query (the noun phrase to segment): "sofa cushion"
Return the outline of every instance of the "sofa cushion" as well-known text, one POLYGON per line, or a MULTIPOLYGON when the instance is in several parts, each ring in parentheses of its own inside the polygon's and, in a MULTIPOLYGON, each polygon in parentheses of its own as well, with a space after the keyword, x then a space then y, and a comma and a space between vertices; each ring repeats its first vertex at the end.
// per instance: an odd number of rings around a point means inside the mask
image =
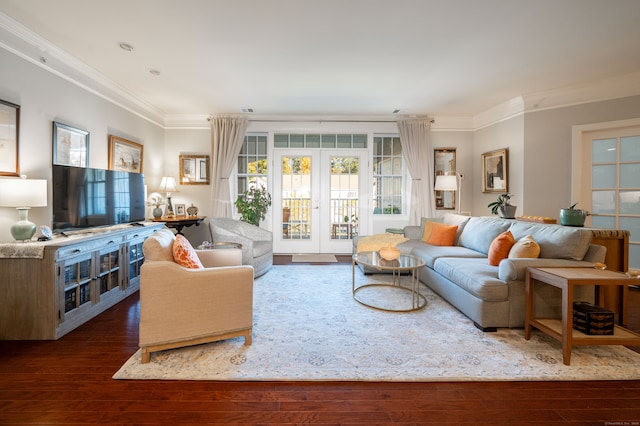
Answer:
POLYGON ((588 250, 592 235, 591 231, 578 228, 566 227, 561 225, 549 224, 540 224, 525 222, 513 222, 510 228, 512 233, 517 240, 527 235, 532 235, 540 247, 540 258, 550 258, 582 260, 588 250))
POLYGON ((172 247, 174 261, 178 264, 187 268, 194 269, 204 269, 204 268, 195 250, 187 239, 182 234, 177 234, 172 247))
POLYGON ((540 247, 531 234, 527 236, 523 237, 516 242, 511 249, 508 255, 508 258, 538 258, 540 251, 540 247))
POLYGON ((449 225, 454 225, 458 226, 456 237, 454 244, 458 245, 460 236, 465 226, 468 222, 471 216, 466 216, 458 214, 452 213, 446 213, 442 215, 442 223, 449 225))
POLYGON ((498 279, 498 267, 489 265, 485 258, 461 258, 441 257, 436 260, 434 264, 434 270, 455 284, 481 300, 491 302, 506 301, 509 297, 509 291, 507 283, 498 279))
POLYGON ((510 221, 503 220, 486 217, 471 217, 464 227, 459 239, 459 245, 463 246, 482 253, 487 254, 491 243, 497 236, 508 229, 511 224, 510 221))
POLYGON ((485 258, 487 257, 483 254, 461 246, 434 246, 422 242, 411 241, 398 245, 398 247, 405 254, 404 248, 411 247, 413 248, 410 253, 424 260, 427 267, 433 269, 435 260, 442 257, 456 257, 479 258, 485 258))
POLYGON ((146 239, 143 245, 143 252, 145 261, 174 261, 172 250, 173 243, 175 239, 175 236, 172 231, 166 228, 164 228, 159 230, 146 239))
POLYGON ((515 240, 511 232, 507 230, 496 237, 492 242, 489 249, 488 258, 488 264, 494 266, 498 266, 501 260, 507 258, 511 249, 515 243, 515 240))

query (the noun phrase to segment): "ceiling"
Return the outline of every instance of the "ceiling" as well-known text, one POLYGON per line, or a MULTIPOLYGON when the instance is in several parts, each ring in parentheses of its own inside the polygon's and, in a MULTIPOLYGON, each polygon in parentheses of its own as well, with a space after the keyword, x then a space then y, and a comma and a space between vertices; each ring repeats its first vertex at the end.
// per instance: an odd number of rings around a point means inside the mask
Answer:
MULTIPOLYGON (((551 92, 581 88, 630 76, 640 82, 640 0, 361 0, 0 0, 0 11, 46 41, 87 66, 124 93, 152 107, 161 115, 239 113, 245 108, 252 108, 255 114, 290 115, 294 114, 389 115, 395 110, 407 115, 473 116, 519 96, 543 100, 551 92), (119 43, 131 44, 133 51, 121 50, 119 43), (158 70, 160 75, 152 75, 149 70, 158 70)), ((38 46, 44 59, 55 52, 48 46, 38 46)))

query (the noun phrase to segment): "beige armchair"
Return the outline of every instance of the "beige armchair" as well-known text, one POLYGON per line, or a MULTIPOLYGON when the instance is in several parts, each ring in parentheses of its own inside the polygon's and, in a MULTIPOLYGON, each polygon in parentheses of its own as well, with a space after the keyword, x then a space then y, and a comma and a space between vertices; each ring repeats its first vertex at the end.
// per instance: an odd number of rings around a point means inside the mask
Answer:
POLYGON ((214 242, 234 242, 242 244, 242 265, 252 265, 254 269, 254 276, 259 277, 268 271, 273 263, 273 236, 272 232, 245 222, 229 218, 212 218, 210 221, 211 234, 214 242))
POLYGON ((195 250, 205 269, 188 269, 174 262, 171 249, 175 237, 171 231, 163 229, 147 239, 143 245, 145 261, 141 269, 140 286, 140 310, 139 345, 142 351, 142 363, 148 363, 153 352, 243 336, 245 345, 251 345, 253 317, 253 267, 241 265, 241 250, 235 249, 195 250))

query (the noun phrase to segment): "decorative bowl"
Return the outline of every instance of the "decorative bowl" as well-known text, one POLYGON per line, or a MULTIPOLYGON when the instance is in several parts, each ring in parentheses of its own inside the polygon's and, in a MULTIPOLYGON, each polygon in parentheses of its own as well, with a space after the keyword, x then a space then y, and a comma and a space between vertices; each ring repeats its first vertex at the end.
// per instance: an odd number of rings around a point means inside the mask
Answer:
POLYGON ((389 246, 388 247, 384 247, 379 250, 379 253, 382 258, 386 260, 395 260, 399 258, 401 253, 400 250, 395 247, 389 246))

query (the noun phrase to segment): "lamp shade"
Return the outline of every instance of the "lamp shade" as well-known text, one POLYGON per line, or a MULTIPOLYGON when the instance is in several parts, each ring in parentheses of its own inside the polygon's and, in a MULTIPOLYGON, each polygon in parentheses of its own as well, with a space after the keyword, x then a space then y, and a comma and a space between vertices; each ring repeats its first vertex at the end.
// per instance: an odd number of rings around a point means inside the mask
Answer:
POLYGON ((47 206, 47 180, 41 179, 0 179, 0 206, 7 207, 43 207, 47 206))
POLYGON ((164 176, 166 177, 162 177, 159 190, 162 192, 177 192, 176 182, 174 177, 170 176, 164 176))
POLYGON ((435 190, 444 191, 457 191, 458 189, 457 176, 453 175, 440 175, 436 177, 435 186, 435 190))

